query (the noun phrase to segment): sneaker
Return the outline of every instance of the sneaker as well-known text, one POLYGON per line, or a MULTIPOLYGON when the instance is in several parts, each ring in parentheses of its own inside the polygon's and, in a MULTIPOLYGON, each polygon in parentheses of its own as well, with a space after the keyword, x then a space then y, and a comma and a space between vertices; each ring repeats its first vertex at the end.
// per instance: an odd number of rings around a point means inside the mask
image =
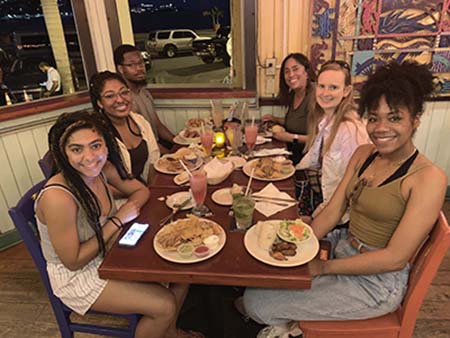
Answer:
POLYGON ((274 326, 268 326, 264 328, 258 333, 257 338, 282 338, 299 337, 299 338, 303 336, 302 332, 296 323, 292 323, 294 324, 287 324, 278 326, 272 325, 274 326))

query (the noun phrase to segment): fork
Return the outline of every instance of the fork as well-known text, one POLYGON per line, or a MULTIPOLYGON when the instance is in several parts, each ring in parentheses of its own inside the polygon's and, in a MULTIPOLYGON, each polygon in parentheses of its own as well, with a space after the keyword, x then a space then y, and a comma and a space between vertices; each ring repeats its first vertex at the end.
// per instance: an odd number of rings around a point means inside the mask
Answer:
POLYGON ((189 198, 184 201, 181 203, 176 203, 173 205, 173 209, 171 213, 162 219, 159 224, 160 226, 164 225, 168 222, 173 220, 174 215, 178 212, 190 202, 191 198, 190 196, 189 198))

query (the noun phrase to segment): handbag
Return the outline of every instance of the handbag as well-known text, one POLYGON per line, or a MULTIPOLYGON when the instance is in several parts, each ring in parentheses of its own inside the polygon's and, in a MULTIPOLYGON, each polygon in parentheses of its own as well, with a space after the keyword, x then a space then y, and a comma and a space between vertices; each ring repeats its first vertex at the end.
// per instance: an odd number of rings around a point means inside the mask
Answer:
POLYGON ((323 196, 321 186, 321 169, 301 169, 303 170, 296 170, 295 177, 296 194, 298 201, 299 215, 311 216, 313 212, 323 201, 323 196))

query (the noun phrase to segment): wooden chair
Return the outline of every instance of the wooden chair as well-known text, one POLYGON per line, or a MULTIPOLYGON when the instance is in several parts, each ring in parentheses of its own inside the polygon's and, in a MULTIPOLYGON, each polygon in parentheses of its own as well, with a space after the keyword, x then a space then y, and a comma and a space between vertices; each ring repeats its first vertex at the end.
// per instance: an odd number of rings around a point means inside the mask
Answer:
POLYGON ((364 320, 332 321, 299 321, 299 327, 304 331, 304 338, 411 338, 413 334, 418 313, 427 291, 450 245, 450 228, 442 210, 436 224, 428 237, 412 261, 412 267, 410 273, 408 290, 400 308, 394 312, 380 317, 364 320))
POLYGON ((87 312, 93 314, 119 317, 128 319, 129 323, 128 327, 111 327, 100 325, 73 322, 71 318, 72 310, 64 305, 53 293, 48 276, 46 266, 46 262, 42 252, 39 239, 36 235, 37 227, 34 212, 34 203, 37 193, 41 190, 46 181, 41 181, 30 189, 20 200, 17 205, 9 210, 9 214, 21 236, 40 274, 41 278, 46 290, 58 324, 62 338, 73 338, 73 332, 82 332, 113 337, 117 337, 130 338, 134 337, 135 328, 139 319, 139 315, 125 315, 100 312, 92 310, 87 312))
POLYGON ((54 164, 53 159, 50 152, 48 151, 47 151, 42 158, 38 160, 38 163, 41 170, 44 175, 45 178, 48 179, 52 176, 54 164))

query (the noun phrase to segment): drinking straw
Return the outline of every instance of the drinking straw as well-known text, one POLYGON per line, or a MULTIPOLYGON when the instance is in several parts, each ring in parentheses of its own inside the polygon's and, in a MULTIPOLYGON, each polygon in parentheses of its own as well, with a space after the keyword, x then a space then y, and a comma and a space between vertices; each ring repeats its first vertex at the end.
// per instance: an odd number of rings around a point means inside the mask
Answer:
POLYGON ((204 122, 202 122, 201 125, 202 134, 205 134, 205 129, 204 122))
POLYGON ((182 160, 179 160, 179 161, 182 166, 186 171, 190 177, 192 177, 192 173, 190 171, 187 167, 182 160))
POLYGON ((255 169, 256 168, 252 168, 252 169, 248 183, 246 188, 245 193, 244 195, 247 196, 249 192, 250 187, 253 177, 255 169))
POLYGON ((255 121, 255 116, 253 116, 252 119, 251 125, 253 126, 255 121))

